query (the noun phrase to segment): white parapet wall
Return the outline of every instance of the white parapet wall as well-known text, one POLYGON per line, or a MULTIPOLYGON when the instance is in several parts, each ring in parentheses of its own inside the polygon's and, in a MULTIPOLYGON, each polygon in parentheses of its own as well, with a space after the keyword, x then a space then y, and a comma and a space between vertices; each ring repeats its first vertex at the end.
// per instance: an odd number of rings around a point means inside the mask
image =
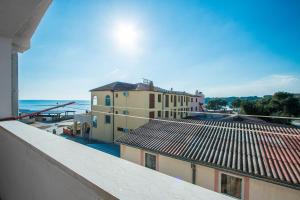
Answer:
POLYGON ((96 150, 35 128, 17 121, 11 121, 7 122, 0 122, 0 200, 42 200, 65 199, 63 200, 116 199, 186 199, 188 200, 197 199, 226 200, 231 198, 163 174, 158 172, 109 155, 96 150))
POLYGON ((0 93, 0 118, 13 116, 12 115, 12 65, 11 59, 12 60, 11 54, 12 50, 11 43, 11 39, 3 37, 0 36, 0 93))

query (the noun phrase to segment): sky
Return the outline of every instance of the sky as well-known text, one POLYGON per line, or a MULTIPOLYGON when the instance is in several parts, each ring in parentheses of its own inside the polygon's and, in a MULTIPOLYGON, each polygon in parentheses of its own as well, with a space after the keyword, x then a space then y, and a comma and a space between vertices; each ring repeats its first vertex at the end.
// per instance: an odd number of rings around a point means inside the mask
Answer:
POLYGON ((300 93, 300 1, 294 0, 237 1, 229 0, 223 1, 146 0, 140 1, 88 0, 54 0, 47 11, 31 40, 31 48, 24 53, 19 55, 19 91, 20 99, 90 99, 89 90, 116 81, 121 81, 133 83, 141 82, 143 77, 152 80, 154 85, 164 88, 193 93, 197 90, 201 91, 208 97, 247 96, 261 96, 279 91, 300 93))

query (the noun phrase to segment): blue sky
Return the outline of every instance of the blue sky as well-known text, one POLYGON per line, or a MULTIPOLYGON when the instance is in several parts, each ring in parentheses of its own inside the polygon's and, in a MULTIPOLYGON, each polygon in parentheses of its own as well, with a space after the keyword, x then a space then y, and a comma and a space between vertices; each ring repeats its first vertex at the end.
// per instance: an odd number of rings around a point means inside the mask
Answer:
POLYGON ((42 20, 31 41, 31 49, 19 56, 19 83, 20 99, 89 99, 89 90, 114 81, 139 82, 144 78, 152 79, 155 85, 168 89, 172 88, 182 91, 193 92, 197 89, 204 92, 205 96, 243 96, 271 94, 278 91, 300 92, 300 2, 296 0, 284 1, 275 0, 271 1, 207 1, 180 1, 170 0, 118 1, 92 0, 88 1, 80 0, 58 0, 53 2, 42 20), (121 26, 130 27, 129 33, 120 31, 121 26))

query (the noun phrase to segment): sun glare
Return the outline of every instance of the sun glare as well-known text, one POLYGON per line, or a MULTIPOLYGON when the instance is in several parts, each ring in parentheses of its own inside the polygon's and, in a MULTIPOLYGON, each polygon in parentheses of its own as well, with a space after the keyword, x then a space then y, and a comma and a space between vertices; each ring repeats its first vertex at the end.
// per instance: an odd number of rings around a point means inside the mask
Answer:
POLYGON ((114 36, 119 47, 124 50, 129 51, 136 51, 138 47, 138 43, 140 38, 140 34, 137 28, 137 27, 132 24, 128 23, 121 23, 117 25, 117 26, 114 33, 114 36))

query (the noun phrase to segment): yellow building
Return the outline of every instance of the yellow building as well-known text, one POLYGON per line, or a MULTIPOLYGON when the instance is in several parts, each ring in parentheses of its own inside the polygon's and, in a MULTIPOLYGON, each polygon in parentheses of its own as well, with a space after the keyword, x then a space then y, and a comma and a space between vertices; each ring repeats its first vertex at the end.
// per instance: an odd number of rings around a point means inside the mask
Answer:
POLYGON ((300 157, 298 151, 300 144, 300 129, 289 127, 270 125, 215 121, 181 120, 180 124, 176 119, 169 122, 151 120, 150 122, 137 129, 130 134, 123 136, 116 141, 121 144, 121 158, 158 171, 177 178, 226 195, 245 200, 264 200, 268 199, 277 200, 298 200, 300 196, 300 157), (186 124, 181 122, 189 122, 186 124))
POLYGON ((185 92, 178 92, 170 90, 166 90, 156 87, 154 87, 152 82, 140 83, 135 84, 120 82, 113 82, 113 83, 96 88, 91 90, 91 96, 92 124, 91 138, 99 141, 112 142, 122 135, 127 133, 141 126, 149 121, 149 118, 155 118, 178 119, 184 118, 188 116, 190 96, 192 96, 185 92))

